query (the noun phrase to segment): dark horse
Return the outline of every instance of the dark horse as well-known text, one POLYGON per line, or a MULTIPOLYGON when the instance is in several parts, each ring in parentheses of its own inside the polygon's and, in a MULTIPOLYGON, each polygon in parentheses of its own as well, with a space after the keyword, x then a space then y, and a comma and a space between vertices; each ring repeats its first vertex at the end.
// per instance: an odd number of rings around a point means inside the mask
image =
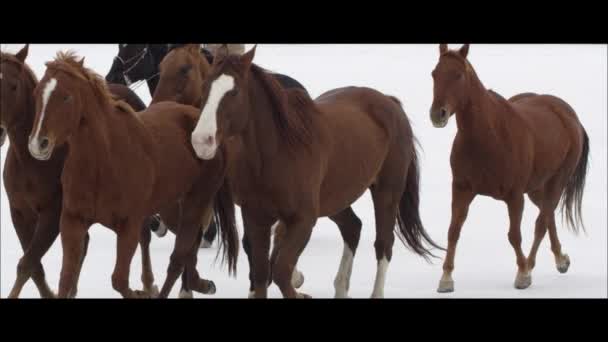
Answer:
MULTIPOLYGON (((25 61, 30 46, 27 45, 15 55, 2 53, 0 58, 1 74, 0 85, 2 99, 1 104, 0 147, 8 134, 11 143, 8 150, 4 168, 4 181, 14 227, 24 252, 17 267, 17 278, 8 298, 17 298, 30 276, 34 281, 42 298, 55 297, 47 284, 41 260, 56 239, 59 233, 59 219, 61 211, 62 195, 60 178, 67 150, 61 149, 47 162, 38 161, 31 156, 28 150, 28 141, 35 115, 34 89, 39 82, 25 61)), ((114 98, 121 99, 126 102, 135 110, 139 111, 145 109, 143 102, 127 86, 113 84, 108 86, 114 98)), ((143 228, 142 239, 149 238, 151 228, 143 228)), ((157 224, 151 217, 146 220, 146 226, 157 224)), ((68 296, 75 297, 77 290, 74 286, 68 296)), ((88 235, 86 236, 83 259, 88 245, 88 235)))
POLYGON ((448 50, 447 44, 441 44, 439 60, 432 74, 434 82, 434 97, 429 116, 434 126, 440 128, 446 126, 451 116, 455 114, 458 131, 453 144, 450 161, 453 175, 452 188, 452 213, 448 236, 448 248, 438 292, 454 292, 454 283, 452 277, 456 247, 462 226, 465 222, 470 204, 477 195, 489 196, 507 204, 510 223, 508 239, 515 252, 518 269, 514 286, 518 289, 525 289, 532 284, 531 272, 535 265, 536 255, 541 242, 548 230, 557 268, 560 273, 566 273, 571 262, 569 256, 563 253, 557 234, 554 213, 561 201, 569 225, 576 233, 582 224, 581 206, 586 174, 589 149, 589 139, 573 108, 563 100, 555 96, 526 93, 517 95, 507 100, 498 94, 485 88, 467 58, 469 49, 468 43, 458 50, 448 50), (524 206, 524 193, 541 210, 536 221, 534 241, 527 259, 522 249, 520 227, 524 206))

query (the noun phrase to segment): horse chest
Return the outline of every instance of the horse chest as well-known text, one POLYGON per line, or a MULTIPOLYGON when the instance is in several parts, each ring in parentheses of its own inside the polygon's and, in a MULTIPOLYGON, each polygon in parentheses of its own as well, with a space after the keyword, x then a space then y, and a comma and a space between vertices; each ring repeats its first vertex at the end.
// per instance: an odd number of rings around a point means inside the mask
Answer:
POLYGON ((492 197, 496 199, 503 199, 510 194, 513 189, 520 183, 523 176, 513 167, 516 159, 510 153, 494 153, 490 149, 477 145, 454 144, 451 157, 451 163, 454 182, 464 185, 475 193, 478 194, 492 197))

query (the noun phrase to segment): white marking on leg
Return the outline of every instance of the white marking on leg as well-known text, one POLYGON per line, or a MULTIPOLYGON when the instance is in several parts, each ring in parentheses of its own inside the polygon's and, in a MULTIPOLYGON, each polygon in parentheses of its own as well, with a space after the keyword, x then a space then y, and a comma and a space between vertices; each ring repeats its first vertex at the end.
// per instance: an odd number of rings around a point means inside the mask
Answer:
POLYGON ((0 81, 3 77, 3 76, 1 72, 0 73, 0 81))
POLYGON ((198 157, 205 160, 212 159, 215 155, 218 146, 216 137, 217 127, 217 113, 219 105, 225 94, 234 88, 234 78, 228 75, 222 74, 211 84, 209 96, 203 107, 199 120, 192 134, 191 141, 194 149, 198 157))
POLYGON ((378 261, 378 265, 374 289, 372 294, 372 298, 384 298, 384 290, 386 274, 388 268, 389 262, 384 256, 382 259, 378 261))
POLYGON ((182 299, 193 299, 193 294, 192 290, 189 290, 187 291, 183 289, 181 289, 179 294, 179 298, 182 299))
POLYGON ((348 245, 349 244, 344 243, 343 253, 340 264, 338 272, 334 281, 335 293, 335 298, 347 298, 352 270, 354 254, 348 245))

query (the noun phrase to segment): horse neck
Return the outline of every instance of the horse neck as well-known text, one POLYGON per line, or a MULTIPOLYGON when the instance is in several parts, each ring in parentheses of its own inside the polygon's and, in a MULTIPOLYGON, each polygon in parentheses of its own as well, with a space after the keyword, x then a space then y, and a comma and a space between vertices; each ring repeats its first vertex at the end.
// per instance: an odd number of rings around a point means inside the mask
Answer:
MULTIPOLYGON (((101 104, 97 98, 93 101, 87 101, 87 103, 95 102, 85 108, 82 108, 82 120, 84 120, 68 140, 68 144, 70 145, 69 156, 87 160, 94 159, 96 160, 108 158, 112 143, 111 132, 111 127, 119 127, 112 124, 115 115, 114 110, 109 102, 101 104)), ((83 87, 80 93, 84 96, 96 96, 91 89, 84 89, 89 87, 83 87)))
POLYGON ((261 169, 262 165, 270 163, 275 159, 281 145, 278 132, 272 116, 274 111, 270 98, 263 86, 253 73, 250 72, 248 85, 249 103, 249 118, 247 126, 242 136, 247 157, 257 170, 261 169))
POLYGON ((469 95, 463 106, 456 111, 456 116, 458 131, 468 137, 482 139, 487 142, 488 135, 494 136, 495 129, 500 122, 499 107, 498 109, 490 94, 479 79, 472 67, 470 72, 469 95))
POLYGON ((151 96, 153 96, 159 82, 160 78, 159 74, 160 72, 159 66, 163 58, 166 56, 167 52, 165 51, 159 51, 155 49, 150 51, 150 55, 153 60, 151 64, 154 67, 150 71, 148 76, 146 80, 151 96))
MULTIPOLYGON (((35 105, 33 96, 28 96, 19 114, 22 119, 17 122, 13 127, 8 128, 8 133, 10 141, 20 159, 24 158, 28 159, 32 158, 28 149, 28 140, 33 126, 35 115, 35 105)), ((33 87, 31 91, 33 94, 33 87)))

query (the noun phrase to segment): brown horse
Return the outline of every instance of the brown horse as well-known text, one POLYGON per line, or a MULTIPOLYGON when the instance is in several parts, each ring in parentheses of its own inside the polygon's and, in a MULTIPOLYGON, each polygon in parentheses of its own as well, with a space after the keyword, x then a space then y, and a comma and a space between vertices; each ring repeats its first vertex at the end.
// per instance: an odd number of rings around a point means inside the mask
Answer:
MULTIPOLYGON (((151 104, 164 101, 172 101, 183 104, 197 107, 201 105, 203 81, 207 78, 211 67, 207 56, 203 55, 198 44, 185 44, 185 45, 173 48, 163 59, 160 65, 160 70, 158 87, 157 85, 151 104)), ((280 82, 287 87, 292 87, 297 86, 300 84, 286 75, 272 74, 280 82)), ((293 283, 296 288, 302 286, 304 279, 300 271, 294 270, 293 283)), ((250 255, 246 235, 243 240, 245 250, 248 256, 250 255)), ((183 298, 188 296, 188 291, 186 287, 180 294, 183 298)), ((250 269, 250 293, 253 289, 253 284, 250 269)), ((235 54, 230 48, 230 44, 228 44, 228 49, 230 54, 235 54)), ((282 226, 279 224, 278 231, 282 231, 282 226)), ((176 228, 166 227, 173 231, 176 228)))
POLYGON ((383 297, 386 270, 392 257, 394 230, 398 225, 397 232, 417 254, 427 256, 431 253, 423 244, 422 239, 435 246, 424 230, 418 214, 418 166, 413 134, 406 115, 397 99, 368 88, 352 87, 336 89, 322 95, 314 101, 303 90, 282 88, 274 78, 252 63, 256 47, 242 56, 229 55, 225 47, 218 50, 208 77, 203 84, 202 114, 192 136, 192 143, 198 156, 207 161, 225 157, 227 161, 227 179, 236 203, 241 206, 245 231, 251 245, 255 297, 267 296, 267 283, 270 275, 286 298, 300 298, 309 296, 296 292, 291 282, 293 270, 318 218, 327 216, 338 223, 346 245, 336 282, 336 295, 347 296, 353 259, 359 239, 361 224, 349 206, 367 190, 371 190, 376 216, 376 255, 378 266, 372 297, 383 297), (270 227, 277 219, 286 226, 269 264, 270 227))
POLYGON ((458 130, 452 149, 451 162, 453 176, 452 193, 452 215, 448 235, 448 248, 438 292, 451 292, 455 289, 452 276, 456 246, 470 204, 476 195, 489 196, 507 203, 510 222, 508 238, 515 251, 518 269, 514 287, 524 289, 531 285, 531 272, 535 265, 536 255, 540 244, 548 229, 558 271, 565 274, 571 262, 567 254, 563 254, 557 234, 554 213, 561 199, 568 223, 574 232, 578 232, 578 224, 582 226, 581 205, 584 188, 589 148, 589 139, 574 110, 565 101, 553 96, 528 93, 518 95, 506 100, 496 93, 484 87, 467 58, 469 47, 468 43, 457 51, 448 50, 447 44, 441 44, 439 61, 432 74, 434 81, 434 98, 430 113, 434 127, 445 127, 450 117, 455 113, 458 130), (534 241, 527 260, 522 250, 520 227, 526 192, 532 201, 540 210, 536 223, 534 241))
MULTIPOLYGON (((28 147, 33 157, 39 160, 49 160, 55 151, 65 146, 69 147, 62 174, 63 203, 60 224, 63 252, 63 260, 58 297, 65 297, 77 282, 78 261, 83 257, 83 242, 89 227, 96 222, 108 227, 117 233, 117 258, 112 280, 112 287, 126 298, 150 296, 154 285, 149 256, 143 256, 144 270, 144 291, 133 291, 129 286, 130 263, 136 248, 144 218, 159 211, 165 221, 189 231, 191 226, 199 227, 201 221, 209 221, 214 197, 222 184, 224 170, 222 159, 202 163, 195 158, 188 139, 198 117, 196 108, 170 103, 161 103, 150 107, 143 112, 135 113, 124 102, 115 100, 108 91, 105 81, 98 75, 83 66, 84 60, 78 61, 72 53, 59 53, 55 60, 47 63, 47 71, 35 90, 36 112, 28 147)), ((229 269, 234 271, 238 248, 238 240, 233 215, 233 205, 223 206, 228 200, 219 191, 217 204, 222 242, 228 245, 223 254, 228 257, 229 269)), ((196 235, 178 234, 175 250, 170 263, 168 278, 174 282, 186 265, 196 265, 196 235)), ((190 288, 204 293, 210 290, 211 284, 202 280, 193 271, 190 288)), ((169 294, 166 285, 160 295, 165 297, 169 294)))
MULTIPOLYGON (((2 91, 0 136, 0 144, 4 143, 7 134, 10 138, 11 144, 8 151, 4 169, 4 182, 7 193, 13 224, 24 252, 17 268, 17 278, 8 298, 17 298, 28 279, 32 277, 42 297, 49 298, 55 296, 47 284, 41 260, 55 240, 59 232, 59 224, 62 196, 60 178, 66 150, 60 148, 48 162, 42 162, 32 158, 28 151, 28 139, 34 119, 35 111, 34 89, 38 83, 37 78, 25 62, 28 53, 29 45, 27 45, 15 55, 2 53, 0 58, 1 72, 0 82, 2 91)), ((136 109, 142 111, 145 107, 139 98, 129 88, 113 84, 110 88, 116 97, 124 98, 136 109)), ((77 289, 73 288, 70 294, 71 298, 76 295, 77 289)), ((85 241, 85 255, 88 242, 88 235, 85 241)))

